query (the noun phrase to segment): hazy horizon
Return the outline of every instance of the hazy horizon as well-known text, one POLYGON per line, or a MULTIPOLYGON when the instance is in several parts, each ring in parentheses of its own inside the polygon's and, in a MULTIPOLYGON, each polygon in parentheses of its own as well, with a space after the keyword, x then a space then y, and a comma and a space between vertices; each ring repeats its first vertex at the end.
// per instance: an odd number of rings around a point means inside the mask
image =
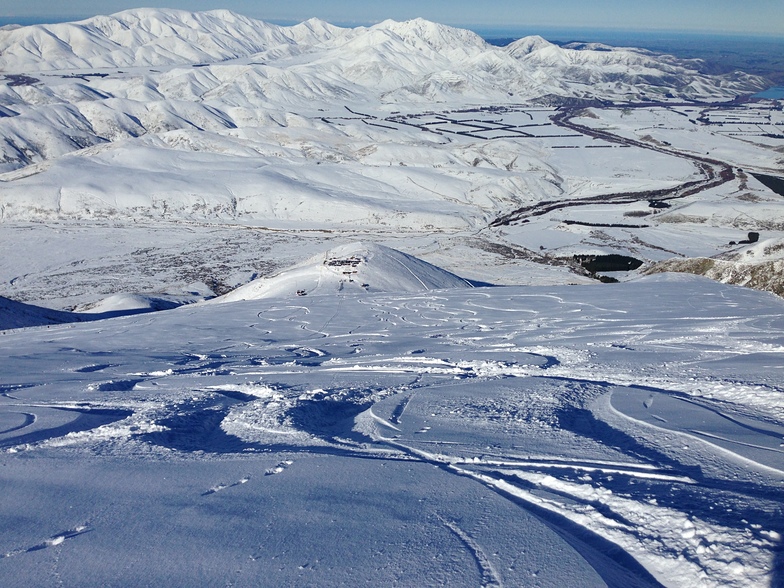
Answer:
MULTIPOLYGON (((372 24, 386 19, 403 20, 419 17, 449 25, 473 29, 494 30, 575 29, 638 32, 674 32, 772 37, 784 35, 784 15, 777 2, 765 0, 749 0, 741 8, 730 0, 715 0, 708 11, 703 3, 692 0, 662 0, 655 4, 631 4, 622 0, 599 0, 590 4, 574 0, 530 0, 523 2, 500 0, 475 4, 464 0, 421 2, 405 0, 391 4, 360 2, 353 0, 306 0, 291 4, 242 0, 225 0, 218 2, 207 0, 168 0, 164 7, 194 11, 226 8, 247 16, 275 23, 295 23, 314 17, 345 26, 358 26, 372 24)), ((140 6, 134 2, 111 0, 99 3, 92 0, 74 0, 66 6, 49 0, 6 0, 5 7, 0 9, 0 22, 26 24, 46 19, 56 22, 76 20, 99 14, 108 14, 140 6)))
MULTIPOLYGON (((491 26, 469 23, 457 23, 451 24, 435 20, 435 22, 473 31, 486 39, 518 38, 531 35, 540 35, 552 41, 577 41, 596 42, 600 40, 615 39, 626 37, 643 39, 648 38, 664 41, 669 38, 678 39, 690 38, 741 39, 781 42, 781 37, 775 34, 677 29, 606 28, 583 26, 512 25, 502 26, 491 26)), ((94 14, 66 15, 6 16, 0 15, 0 26, 14 25, 27 26, 64 23, 85 20, 101 14, 111 14, 108 12, 99 12, 94 14)), ((245 16, 281 26, 292 26, 309 19, 267 19, 242 13, 245 16)), ((347 28, 375 25, 382 21, 353 22, 326 20, 332 25, 347 28)))

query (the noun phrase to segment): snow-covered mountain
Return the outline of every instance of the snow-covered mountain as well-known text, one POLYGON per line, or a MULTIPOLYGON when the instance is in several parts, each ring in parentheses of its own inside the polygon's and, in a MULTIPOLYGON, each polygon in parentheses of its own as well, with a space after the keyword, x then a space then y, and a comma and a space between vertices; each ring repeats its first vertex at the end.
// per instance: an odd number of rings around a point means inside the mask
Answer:
POLYGON ((589 279, 568 271, 574 254, 621 253, 652 263, 674 255, 689 258, 716 255, 735 233, 722 228, 738 216, 753 231, 766 217, 777 216, 781 204, 752 177, 713 187, 711 177, 731 177, 730 165, 776 175, 781 164, 775 138, 780 132, 780 113, 750 108, 715 120, 750 120, 725 134, 704 111, 707 101, 723 101, 759 88, 763 81, 743 74, 719 77, 700 74, 700 64, 636 49, 584 43, 560 47, 534 35, 500 48, 489 45, 473 33, 419 19, 343 29, 315 19, 290 27, 276 26, 224 11, 194 13, 172 10, 138 9, 72 23, 3 29, 0 33, 0 222, 175 223, 172 234, 186 231, 182 223, 236 225, 283 232, 295 242, 303 229, 318 231, 296 259, 281 246, 284 256, 256 262, 253 251, 221 253, 211 265, 200 255, 198 271, 147 256, 140 266, 126 257, 148 248, 129 247, 99 260, 76 291, 51 286, 95 253, 87 247, 55 267, 28 268, 29 262, 5 263, 9 283, 3 292, 29 302, 56 297, 65 309, 119 292, 168 292, 167 285, 151 278, 164 268, 181 293, 219 294, 346 240, 373 238, 391 245, 415 232, 437 242, 400 246, 469 279, 499 283, 542 283, 541 266, 558 282, 589 279), (646 194, 672 194, 688 207, 704 195, 681 199, 696 184, 710 191, 714 235, 704 239, 677 219, 695 215, 648 215, 646 194), (115 289, 94 287, 103 265, 134 274, 115 289), (497 220, 528 209, 537 226, 486 229, 497 220), (596 209, 585 219, 583 204, 622 200, 629 208, 596 209), (564 111, 580 125, 563 125, 564 111), (640 107, 651 100, 661 101, 662 108, 640 107))
POLYGON ((414 257, 391 248, 373 243, 358 242, 340 246, 313 257, 304 262, 273 276, 257 279, 218 298, 212 302, 231 302, 242 300, 313 295, 328 295, 349 292, 413 292, 472 287, 469 282, 453 274, 414 257))
MULTIPOLYGON (((561 48, 538 37, 528 37, 503 48, 490 46, 474 33, 418 19, 405 22, 386 21, 371 27, 341 28, 315 19, 290 27, 272 25, 223 10, 195 13, 174 10, 136 9, 73 23, 20 27, 0 31, 0 70, 5 78, 0 87, 0 172, 13 172, 0 178, 14 181, 47 172, 7 199, 0 189, 0 218, 154 216, 274 219, 311 222, 322 218, 323 202, 332 202, 331 219, 377 226, 379 219, 399 215, 406 227, 472 226, 477 213, 455 210, 454 201, 466 202, 466 197, 439 196, 449 202, 428 203, 439 192, 417 178, 399 179, 346 169, 351 178, 333 185, 334 175, 299 171, 301 157, 349 164, 379 150, 376 160, 407 165, 404 153, 382 152, 371 124, 349 129, 335 124, 347 115, 364 124, 373 120, 354 114, 370 107, 389 113, 400 108, 430 108, 435 101, 451 108, 522 103, 558 103, 561 99, 620 100, 661 97, 725 100, 760 87, 761 80, 743 75, 712 77, 700 74, 693 63, 634 49, 609 49, 605 47, 561 48), (242 157, 242 185, 192 185, 190 166, 200 170, 205 163, 162 151, 171 148, 242 157), (147 186, 140 179, 137 164, 146 170, 160 168, 173 182, 157 177, 147 186), (268 165, 283 160, 293 168, 282 170, 268 165), (68 161, 62 157, 79 152, 80 159, 68 161), (107 172, 116 180, 97 182, 107 172)), ((460 181, 472 184, 456 190, 482 199, 480 216, 492 217, 526 192, 543 192, 554 198, 564 190, 557 173, 541 162, 526 167, 537 170, 489 192, 483 188, 489 181, 460 173, 460 181)), ((506 150, 503 162, 485 153, 472 154, 469 162, 488 161, 493 167, 506 167, 521 155, 517 146, 506 150)), ((413 131, 404 142, 429 146, 450 141, 398 125, 398 131, 413 131)), ((423 161, 441 167, 455 159, 427 153, 423 161)))
POLYGON ((562 81, 558 95, 567 95, 568 90, 577 95, 580 84, 587 86, 584 98, 611 98, 619 96, 658 99, 667 95, 693 99, 722 98, 710 88, 716 84, 738 89, 747 84, 747 88, 759 87, 760 81, 751 76, 740 73, 721 77, 721 81, 698 74, 701 64, 700 60, 686 60, 635 48, 618 48, 596 43, 561 46, 549 43, 538 37, 529 37, 518 40, 507 47, 509 53, 538 75, 562 81))
POLYGON ((549 93, 610 98, 622 92, 635 92, 631 86, 644 81, 649 88, 660 87, 674 94, 726 98, 759 86, 759 80, 750 76, 712 79, 699 74, 694 63, 631 48, 617 49, 594 45, 582 45, 566 48, 558 47, 538 37, 526 37, 504 48, 490 46, 474 33, 418 19, 404 22, 386 21, 373 26, 343 29, 315 19, 290 27, 277 26, 222 10, 194 13, 175 10, 137 9, 71 23, 32 26, 0 31, 0 71, 27 74, 77 69, 104 69, 222 63, 245 58, 293 69, 312 80, 326 80, 338 76, 371 92, 381 90, 387 92, 409 86, 418 87, 427 77, 446 72, 465 75, 466 86, 459 92, 478 95, 515 93, 520 98, 533 98, 549 93), (382 60, 388 69, 381 88, 370 86, 380 79, 373 75, 376 60, 382 60), (591 89, 579 85, 598 82, 615 84, 591 89), (539 75, 542 67, 547 68, 546 76, 539 75), (368 68, 356 67, 366 61, 368 68))
POLYGON ((221 61, 260 52, 266 48, 290 42, 290 38, 282 34, 280 28, 247 18, 226 10, 194 13, 182 11, 145 8, 125 11, 109 16, 98 16, 79 22, 29 26, 0 32, 0 68, 5 71, 49 71, 73 68, 108 68, 192 63, 221 61))

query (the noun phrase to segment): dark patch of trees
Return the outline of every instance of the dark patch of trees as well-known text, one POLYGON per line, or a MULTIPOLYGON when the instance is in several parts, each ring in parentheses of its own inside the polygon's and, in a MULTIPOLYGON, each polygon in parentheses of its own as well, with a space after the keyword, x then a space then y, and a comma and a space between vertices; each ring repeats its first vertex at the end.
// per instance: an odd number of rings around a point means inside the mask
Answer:
POLYGON ((642 266, 643 262, 633 257, 616 254, 609 254, 605 255, 574 255, 573 257, 584 269, 593 274, 600 272, 627 271, 635 270, 642 266))

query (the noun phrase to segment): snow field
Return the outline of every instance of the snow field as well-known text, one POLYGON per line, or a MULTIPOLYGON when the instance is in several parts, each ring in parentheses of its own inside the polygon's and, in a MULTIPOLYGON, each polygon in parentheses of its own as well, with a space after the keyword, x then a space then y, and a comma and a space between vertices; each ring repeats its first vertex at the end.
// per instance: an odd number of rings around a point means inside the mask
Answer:
POLYGON ((784 466, 781 460, 782 398, 776 370, 784 343, 780 336, 781 301, 769 295, 683 276, 654 278, 610 287, 492 288, 258 300, 194 306, 91 323, 11 331, 2 334, 2 469, 13 490, 2 517, 20 509, 26 513, 0 545, 11 587, 47 577, 29 562, 57 557, 59 577, 90 583, 119 568, 145 581, 162 578, 177 583, 236 574, 238 584, 265 578, 333 585, 359 577, 384 582, 430 579, 463 585, 580 583, 751 586, 777 582, 776 545, 784 524, 776 507, 784 466), (696 424, 679 407, 683 401, 714 420, 696 424), (177 563, 194 559, 200 563, 189 569, 177 563), (102 482, 85 488, 84 477, 102 482), (63 460, 80 465, 63 471, 63 460), (65 498, 51 503, 50 490, 65 498), (164 533, 157 520, 171 520, 164 533), (207 549, 218 540, 226 550, 207 549))

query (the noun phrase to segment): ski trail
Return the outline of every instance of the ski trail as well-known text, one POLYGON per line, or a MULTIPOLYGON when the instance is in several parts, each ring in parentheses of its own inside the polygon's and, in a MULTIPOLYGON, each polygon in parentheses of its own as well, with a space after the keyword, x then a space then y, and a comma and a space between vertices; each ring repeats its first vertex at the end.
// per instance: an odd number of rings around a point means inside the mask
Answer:
POLYGON ((401 430, 390 422, 380 417, 374 413, 371 407, 368 411, 369 416, 375 421, 379 424, 392 429, 399 432, 403 432, 401 430))
POLYGON ((613 467, 596 463, 573 461, 539 460, 503 460, 470 458, 472 459, 455 459, 451 462, 456 465, 466 465, 476 468, 484 468, 489 470, 502 471, 497 468, 524 468, 536 470, 541 469, 560 469, 577 470, 589 472, 599 472, 605 474, 616 474, 641 479, 657 480, 690 484, 697 484, 697 481, 692 478, 673 471, 668 471, 655 468, 625 464, 619 464, 613 467))
POLYGON ((409 267, 399 260, 391 256, 389 257, 396 262, 412 275, 423 287, 426 290, 431 290, 409 267))
POLYGON ((410 395, 405 398, 401 402, 394 410, 389 420, 394 423, 399 425, 401 422, 401 418, 413 396, 414 395, 410 395))
POLYGON ((21 415, 24 419, 23 423, 19 425, 8 428, 0 431, 0 435, 6 434, 26 428, 35 423, 37 419, 37 417, 34 413, 10 411, 13 414, 17 414, 21 415))
POLYGON ((436 513, 436 518, 459 538, 471 553, 475 560, 481 574, 483 588, 502 588, 503 585, 495 569, 484 551, 478 543, 455 523, 447 520, 436 513))
MULTIPOLYGON (((616 541, 597 532, 583 521, 574 519, 569 512, 562 510, 557 504, 535 495, 496 476, 503 473, 496 471, 491 473, 477 472, 460 467, 447 456, 427 452, 404 444, 395 439, 384 436, 377 430, 377 439, 411 457, 441 468, 452 475, 463 476, 474 480, 507 499, 511 500, 541 520, 557 529, 585 560, 605 581, 609 579, 617 580, 616 574, 620 573, 631 586, 662 586, 645 566, 638 561, 616 541), (560 521, 542 517, 546 513, 564 519, 579 529, 571 528, 560 521), (616 550, 620 550, 622 557, 614 554, 616 550)), ((496 573, 490 565, 485 554, 477 544, 453 523, 454 528, 441 518, 443 523, 463 541, 472 552, 483 575, 483 586, 502 586, 496 573), (470 544, 460 533, 470 540, 470 544)), ((607 585, 616 586, 623 585, 612 581, 607 585)))

